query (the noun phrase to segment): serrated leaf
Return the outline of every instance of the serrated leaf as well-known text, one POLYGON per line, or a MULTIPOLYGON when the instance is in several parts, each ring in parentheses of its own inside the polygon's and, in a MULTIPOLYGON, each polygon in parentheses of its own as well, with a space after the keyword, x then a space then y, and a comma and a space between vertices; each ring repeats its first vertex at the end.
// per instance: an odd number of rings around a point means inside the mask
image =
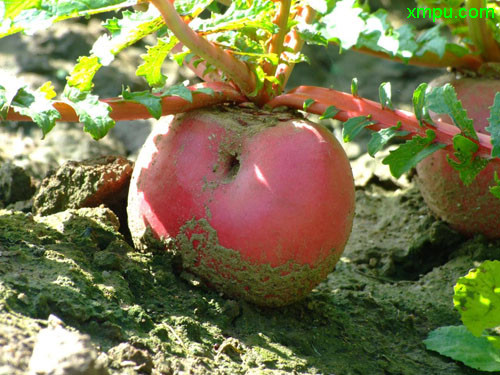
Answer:
POLYGON ((77 89, 81 91, 88 91, 92 89, 93 85, 92 81, 96 73, 102 65, 101 64, 98 57, 94 56, 89 57, 83 56, 78 59, 78 63, 76 64, 67 80, 68 85, 77 89))
POLYGON ((51 130, 52 130, 55 125, 56 120, 61 118, 60 113, 52 106, 52 101, 46 98, 46 93, 40 90, 32 92, 25 88, 19 90, 15 97, 13 99, 10 106, 17 112, 23 115, 29 116, 42 130, 44 136, 51 130))
POLYGON ((89 133, 95 140, 98 140, 106 135, 111 128, 115 125, 115 121, 109 116, 111 109, 109 105, 99 100, 99 98, 87 91, 80 91, 79 88, 67 86, 64 91, 64 95, 70 102, 80 120, 84 125, 84 131, 89 133))
POLYGON ((448 114, 454 123, 462 132, 467 137, 477 140, 478 137, 474 128, 472 119, 469 118, 466 111, 458 99, 454 87, 447 83, 446 85, 432 89, 429 93, 426 94, 426 106, 433 111, 440 114, 448 114))
POLYGON ((53 23, 61 21, 69 18, 86 16, 110 11, 137 4, 137 0, 101 0, 76 2, 71 0, 61 0, 57 1, 49 0, 41 0, 31 1, 9 1, 13 6, 8 8, 2 19, 0 19, 0 37, 23 31, 30 36, 37 31, 46 29, 53 23))
POLYGON ((333 118, 334 117, 341 111, 332 105, 331 105, 327 107, 325 111, 319 118, 320 120, 333 118))
POLYGON ((460 278, 454 288, 454 296, 453 298, 455 307, 460 313, 464 325, 476 336, 481 336, 486 329, 500 326, 500 261, 486 261, 477 268, 473 269, 464 277, 460 278))
POLYGON ((500 371, 500 349, 496 348, 486 337, 475 337, 465 326, 450 326, 439 328, 431 332, 428 337, 424 342, 427 349, 432 350, 461 362, 470 367, 478 370, 491 372, 500 371))
POLYGON ((371 138, 367 146, 367 150, 370 156, 374 157, 377 152, 381 151, 390 140, 396 137, 402 137, 411 133, 404 131, 400 131, 401 125, 396 126, 380 130, 380 131, 372 133, 371 138))
POLYGON ((453 137, 454 154, 458 161, 458 163, 449 157, 447 157, 448 162, 454 169, 458 171, 461 179, 466 186, 471 184, 479 173, 486 167, 488 160, 479 157, 473 158, 474 154, 478 149, 478 145, 469 139, 459 134, 458 134, 453 137))
POLYGON ((45 98, 49 100, 54 98, 57 94, 56 93, 53 85, 51 81, 46 81, 38 90, 39 92, 44 93, 45 97, 45 98))
POLYGON ((122 12, 122 19, 114 18, 104 21, 103 26, 110 31, 110 35, 102 35, 94 44, 91 50, 92 55, 99 57, 99 62, 105 66, 110 64, 118 53, 127 47, 135 43, 150 34, 160 29, 164 24, 162 17, 156 8, 152 6, 146 12, 136 11, 137 12, 126 11, 122 12))
POLYGON ((426 137, 416 136, 399 146, 396 150, 390 151, 390 154, 383 160, 383 164, 389 165, 392 175, 398 178, 415 166, 426 157, 436 151, 445 147, 445 144, 433 143, 436 136, 435 132, 429 129, 426 132, 426 137))
POLYGON ((344 142, 350 142, 366 127, 375 124, 371 121, 365 116, 360 116, 358 117, 354 117, 347 120, 343 125, 342 134, 344 142))
POLYGON ((500 157, 500 93, 497 92, 495 96, 493 105, 490 108, 489 126, 484 129, 491 134, 491 142, 493 146, 491 157, 500 157))
POLYGON ((162 115, 162 101, 160 96, 155 95, 148 91, 135 92, 131 92, 128 90, 122 90, 122 96, 124 100, 130 101, 142 104, 146 107, 148 111, 155 119, 159 119, 162 115))
POLYGON ((189 102, 192 102, 193 98, 192 97, 192 92, 185 86, 181 84, 179 85, 175 85, 168 88, 164 91, 163 91, 161 95, 162 97, 167 96, 177 96, 189 102))
POLYGON ((333 10, 323 17, 322 22, 324 23, 324 27, 322 31, 324 37, 330 41, 338 41, 343 49, 348 49, 356 45, 361 34, 365 27, 365 22, 360 16, 363 10, 357 6, 356 0, 342 0, 336 2, 333 10))
POLYGON ((162 72, 163 63, 171 49, 178 43, 177 38, 172 36, 168 41, 168 42, 163 39, 159 39, 156 45, 152 47, 148 47, 147 54, 141 55, 144 61, 144 63, 137 68, 136 75, 139 76, 143 76, 151 87, 164 87, 167 77, 162 72))
POLYGON ((196 17, 214 1, 212 0, 199 0, 195 1, 191 0, 175 0, 175 7, 178 13, 182 16, 189 16, 192 18, 196 17))
POLYGON ((417 41, 421 46, 415 55, 422 56, 427 52, 431 52, 437 54, 441 59, 445 52, 448 43, 446 37, 441 33, 442 25, 438 23, 437 25, 427 30, 420 35, 417 39, 417 41))
POLYGON ((394 110, 391 97, 392 96, 391 89, 391 83, 389 82, 383 82, 379 87, 379 95, 380 101, 382 108, 388 108, 392 110, 394 110))
POLYGON ((307 111, 307 110, 311 105, 315 103, 315 100, 310 98, 308 99, 306 99, 303 104, 303 110, 306 111, 307 111))

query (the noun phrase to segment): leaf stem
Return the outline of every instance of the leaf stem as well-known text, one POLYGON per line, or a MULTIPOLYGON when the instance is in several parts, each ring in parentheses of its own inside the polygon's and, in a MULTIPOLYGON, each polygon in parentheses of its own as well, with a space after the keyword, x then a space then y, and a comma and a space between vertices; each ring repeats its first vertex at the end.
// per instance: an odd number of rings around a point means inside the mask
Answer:
POLYGON ((239 60, 227 51, 223 50, 197 34, 184 22, 175 9, 174 5, 169 0, 149 0, 160 12, 167 26, 174 34, 182 44, 189 48, 192 52, 220 70, 241 89, 244 94, 248 96, 255 90, 256 84, 254 75, 245 63, 239 60))
MULTIPOLYGON (((364 47, 359 48, 353 47, 350 49, 352 50, 384 59, 412 65, 430 68, 444 68, 451 67, 459 69, 469 69, 475 71, 477 71, 484 62, 480 56, 469 54, 460 57, 449 52, 445 52, 442 58, 431 52, 426 52, 424 55, 411 57, 407 63, 400 58, 381 51, 374 51, 364 47)), ((330 44, 338 45, 338 44, 330 41, 330 44)))
POLYGON ((487 23, 488 16, 488 12, 485 18, 481 16, 474 18, 471 17, 471 12, 474 8, 477 13, 482 12, 483 9, 486 9, 486 0, 466 0, 466 7, 468 11, 467 22, 469 30, 469 35, 481 54, 482 57, 488 62, 496 62, 500 61, 500 48, 493 36, 492 30, 490 28, 487 23))
MULTIPOLYGON (((294 54, 298 53, 303 49, 304 42, 295 28, 286 35, 285 40, 286 46, 291 49, 294 54)), ((293 70, 295 64, 291 63, 283 63, 278 66, 276 73, 276 77, 282 82, 281 89, 284 89, 288 81, 293 70)), ((313 22, 316 16, 316 11, 308 6, 306 6, 297 8, 297 13, 296 17, 302 18, 306 24, 310 24, 313 22)))
MULTIPOLYGON (((436 134, 435 142, 445 144, 448 151, 453 151, 453 137, 460 133, 460 129, 450 124, 439 122, 434 127, 425 123, 421 126, 413 113, 400 110, 383 109, 380 103, 359 97, 355 97, 350 94, 330 89, 308 86, 300 86, 283 95, 278 96, 268 103, 271 108, 285 106, 302 110, 305 101, 312 98, 315 102, 307 108, 307 112, 322 115, 330 105, 340 110, 334 118, 344 122, 350 118, 361 116, 368 116, 375 124, 368 128, 376 131, 394 126, 401 122, 401 130, 410 132, 409 138, 417 135, 425 137, 427 128, 433 130, 436 134)), ((478 133, 479 140, 477 143, 479 147, 476 155, 487 158, 491 158, 492 145, 489 135, 478 133)))
MULTIPOLYGON (((199 108, 230 102, 235 103, 239 103, 247 101, 246 97, 229 85, 221 82, 216 82, 212 83, 202 83, 188 87, 193 93, 193 101, 189 102, 177 96, 168 96, 162 98, 162 115, 166 115, 180 113, 199 108), (214 92, 213 96, 195 91, 201 88, 211 88, 214 92)), ((112 110, 110 117, 116 121, 147 119, 152 117, 146 107, 140 104, 119 98, 110 98, 101 100, 110 106, 112 110)), ((79 122, 79 119, 71 105, 65 102, 58 101, 53 104, 54 108, 60 112, 61 118, 57 121, 72 122, 79 122)), ((21 115, 10 108, 6 120, 13 121, 33 121, 30 117, 21 115)))

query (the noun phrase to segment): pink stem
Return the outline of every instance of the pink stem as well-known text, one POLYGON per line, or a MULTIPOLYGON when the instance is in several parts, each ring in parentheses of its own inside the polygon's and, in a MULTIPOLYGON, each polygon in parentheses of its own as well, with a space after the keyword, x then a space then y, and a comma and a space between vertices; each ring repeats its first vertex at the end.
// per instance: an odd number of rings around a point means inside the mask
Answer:
MULTIPOLYGON (((414 114, 406 111, 398 110, 383 109, 380 103, 359 97, 355 97, 350 94, 330 89, 307 86, 300 86, 285 94, 279 96, 270 101, 267 105, 273 108, 281 106, 285 106, 302 110, 305 100, 312 99, 316 102, 307 108, 307 112, 318 114, 323 114, 329 106, 333 106, 341 111, 334 117, 341 121, 346 121, 350 118, 360 116, 369 116, 371 121, 376 123, 368 128, 375 131, 394 126, 401 122, 401 130, 410 132, 410 138, 414 135, 426 136, 425 130, 429 129, 433 130, 436 134, 435 142, 445 144, 448 151, 453 151, 453 136, 460 133, 460 129, 453 125, 442 122, 437 122, 435 127, 424 123, 424 126, 420 126, 419 122, 414 114)), ((486 158, 491 158, 492 147, 490 138, 487 134, 478 134, 479 140, 477 143, 479 147, 476 155, 486 158)))
MULTIPOLYGON (((162 97, 162 115, 174 114, 180 113, 199 108, 211 106, 224 103, 240 103, 248 100, 238 91, 232 87, 224 83, 218 82, 212 83, 202 83, 188 87, 192 91, 202 88, 210 88, 214 91, 214 95, 210 95, 198 92, 193 92, 193 101, 189 102, 177 96, 162 97)), ((147 119, 152 117, 146 107, 138 103, 124 100, 120 98, 110 98, 101 100, 110 106, 112 110, 110 117, 116 121, 144 119, 147 119)), ((62 118, 57 121, 74 122, 79 122, 78 116, 70 104, 63 102, 54 102, 53 107, 60 112, 62 118)), ((30 117, 21 115, 10 108, 6 120, 15 121, 33 121, 30 117)))
POLYGON ((160 12, 168 28, 172 31, 179 41, 191 50, 194 54, 199 56, 228 76, 248 97, 253 92, 256 86, 255 77, 246 64, 236 58, 229 52, 218 47, 196 33, 184 22, 175 9, 174 5, 169 0, 150 0, 160 12))

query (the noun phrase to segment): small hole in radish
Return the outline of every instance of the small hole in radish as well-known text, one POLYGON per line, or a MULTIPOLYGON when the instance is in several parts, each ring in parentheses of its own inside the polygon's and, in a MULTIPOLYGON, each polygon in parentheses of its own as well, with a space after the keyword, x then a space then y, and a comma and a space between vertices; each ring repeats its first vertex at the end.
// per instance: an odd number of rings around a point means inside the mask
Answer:
POLYGON ((228 169, 227 176, 228 178, 232 178, 236 176, 240 168, 240 162, 237 156, 236 155, 232 155, 229 157, 228 164, 228 169))

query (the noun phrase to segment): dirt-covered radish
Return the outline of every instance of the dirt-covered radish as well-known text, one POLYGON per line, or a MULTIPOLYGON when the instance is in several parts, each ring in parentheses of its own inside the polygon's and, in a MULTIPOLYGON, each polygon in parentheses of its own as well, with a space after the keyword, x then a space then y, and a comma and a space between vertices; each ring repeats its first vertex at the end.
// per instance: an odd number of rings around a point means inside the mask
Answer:
POLYGON ((251 108, 217 107, 193 111, 171 117, 155 128, 139 154, 132 179, 128 204, 129 224, 137 246, 141 246, 149 232, 180 254, 184 268, 229 296, 242 298, 261 305, 280 306, 301 299, 333 269, 343 250, 351 230, 354 212, 354 184, 349 162, 340 144, 327 130, 290 112, 271 113, 251 108))
MULTIPOLYGON (((467 186, 462 182, 457 171, 447 162, 447 151, 440 150, 425 159, 417 165, 418 183, 425 201, 434 214, 448 223, 455 229, 467 235, 480 233, 490 238, 500 238, 500 200, 490 193, 489 187, 494 185, 494 171, 500 172, 499 163, 491 163, 482 170, 473 182, 467 186)), ((457 95, 468 115, 474 122, 474 127, 478 133, 485 133, 490 115, 490 111, 496 92, 500 90, 500 80, 469 78, 455 79, 451 76, 445 76, 431 82, 431 86, 441 86, 448 82, 455 88, 457 95)), ((433 116, 434 120, 440 120, 451 123, 451 119, 447 116, 433 116)))

